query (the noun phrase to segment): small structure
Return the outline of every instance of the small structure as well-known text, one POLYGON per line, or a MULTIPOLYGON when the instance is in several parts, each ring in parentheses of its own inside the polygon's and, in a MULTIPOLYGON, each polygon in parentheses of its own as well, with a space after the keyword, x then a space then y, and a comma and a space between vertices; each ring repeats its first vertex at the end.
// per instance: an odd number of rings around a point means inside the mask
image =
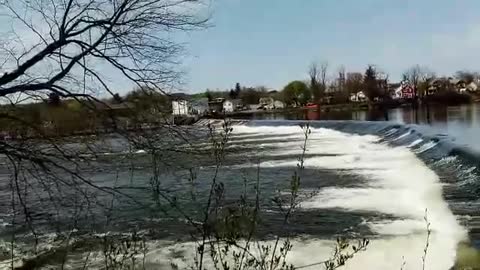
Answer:
POLYGON ((219 113, 223 112, 223 106, 225 99, 223 98, 217 98, 208 102, 208 106, 210 114, 211 113, 219 113))
POLYGON ((462 81, 460 83, 456 85, 456 88, 459 93, 464 93, 468 91, 469 92, 476 92, 476 91, 478 87, 476 83, 474 82, 472 82, 468 84, 462 81))
POLYGON ((453 88, 454 89, 459 92, 465 92, 466 90, 466 82, 464 80, 460 79, 453 78, 449 77, 448 80, 448 82, 453 88))
POLYGON ((472 82, 466 86, 466 90, 470 92, 476 92, 478 88, 477 84, 474 82, 472 82))
POLYGON ((410 84, 404 83, 401 87, 401 97, 404 99, 413 99, 415 96, 414 86, 413 88, 410 84))
POLYGON ((273 110, 274 108, 274 99, 271 97, 263 97, 259 99, 260 107, 261 109, 268 110, 273 110))
POLYGON ((225 100, 223 103, 223 111, 227 113, 236 111, 241 108, 241 100, 239 99, 233 99, 231 100, 225 100))
POLYGON ((259 104, 263 105, 264 106, 273 106, 274 100, 272 97, 263 97, 259 99, 259 104))
POLYGON ((170 95, 172 99, 171 104, 172 102, 172 116, 192 116, 201 115, 205 114, 208 110, 208 98, 194 99, 183 93, 175 93, 170 95))
POLYGON ((274 108, 277 109, 284 109, 285 107, 285 103, 281 102, 283 101, 275 100, 274 103, 274 108))
POLYGON ((183 99, 175 99, 177 100, 172 100, 172 114, 175 115, 189 115, 190 109, 190 105, 188 101, 183 99))
POLYGON ((433 95, 440 91, 449 90, 450 88, 450 83, 448 79, 446 78, 437 78, 439 79, 432 80, 429 84, 426 95, 427 94, 428 96, 433 95))
POLYGON ((405 82, 401 82, 397 87, 391 94, 392 99, 410 99, 414 98, 415 94, 414 88, 409 83, 404 81, 405 82))
POLYGON ((281 101, 277 100, 275 100, 271 97, 264 97, 259 99, 260 106, 258 107, 261 109, 268 110, 281 109, 285 108, 285 104, 281 101))
POLYGON ((190 114, 190 110, 191 106, 189 101, 189 97, 186 94, 182 93, 173 93, 169 95, 172 101, 172 115, 177 116, 186 116, 190 114))
POLYGON ((355 102, 363 102, 367 100, 366 96, 363 91, 360 91, 356 93, 352 93, 350 96, 350 101, 355 102))

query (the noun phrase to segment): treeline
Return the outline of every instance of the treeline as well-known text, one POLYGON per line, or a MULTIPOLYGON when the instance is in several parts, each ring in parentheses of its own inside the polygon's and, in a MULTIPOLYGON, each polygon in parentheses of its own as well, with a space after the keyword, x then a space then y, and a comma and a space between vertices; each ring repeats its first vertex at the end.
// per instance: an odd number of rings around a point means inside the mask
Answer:
POLYGON ((450 76, 438 76, 428 68, 419 65, 415 65, 405 70, 400 81, 392 81, 389 75, 374 65, 368 65, 362 72, 346 72, 345 67, 340 66, 335 73, 330 72, 328 62, 321 63, 312 63, 308 69, 308 79, 291 81, 281 89, 277 90, 268 88, 264 86, 256 87, 241 87, 239 82, 234 88, 221 91, 214 91, 208 90, 202 93, 193 95, 194 98, 207 98, 211 100, 215 98, 241 99, 243 104, 258 104, 260 98, 267 97, 282 101, 288 106, 302 106, 309 103, 322 104, 339 104, 351 102, 350 98, 352 94, 363 92, 369 102, 374 102, 390 100, 395 91, 401 84, 410 86, 414 93, 414 99, 420 99, 426 97, 430 89, 434 89, 434 94, 439 96, 458 91, 458 81, 466 85, 473 83, 480 84, 480 72, 458 71, 450 76))

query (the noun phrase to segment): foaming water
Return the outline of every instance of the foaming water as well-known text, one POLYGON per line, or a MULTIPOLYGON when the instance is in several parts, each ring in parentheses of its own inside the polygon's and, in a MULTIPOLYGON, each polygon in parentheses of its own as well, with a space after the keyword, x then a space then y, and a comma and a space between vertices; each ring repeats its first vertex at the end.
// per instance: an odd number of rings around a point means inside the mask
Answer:
POLYGON ((423 142, 423 141, 422 139, 418 139, 414 141, 407 146, 409 148, 411 148, 423 142))
POLYGON ((414 153, 419 154, 420 154, 433 148, 439 143, 431 141, 423 145, 418 149, 414 150, 414 153))
POLYGON ((395 141, 400 140, 410 135, 411 133, 411 131, 407 132, 392 140, 395 141))
MULTIPOLYGON (((426 269, 449 269, 454 265, 458 243, 466 238, 466 231, 457 221, 442 196, 442 186, 436 173, 427 167, 415 154, 420 154, 435 147, 437 142, 429 141, 413 151, 409 149, 423 142, 419 138, 407 146, 394 147, 380 142, 380 138, 375 136, 350 134, 323 128, 311 128, 312 132, 308 140, 306 153, 314 156, 305 158, 304 164, 306 169, 330 170, 341 174, 346 172, 364 177, 369 180, 360 187, 351 188, 334 186, 321 188, 314 197, 302 202, 301 207, 309 210, 338 209, 343 211, 363 213, 374 212, 396 217, 373 222, 366 220, 366 224, 378 237, 367 250, 349 262, 347 269, 397 269, 401 267, 404 257, 406 269, 421 269, 421 258, 426 241, 426 229, 425 214, 430 223, 432 231, 426 269)), ((272 135, 277 139, 287 135, 291 142, 270 143, 275 149, 264 150, 261 154, 267 157, 284 153, 301 155, 303 134, 299 126, 279 126, 275 127, 257 126, 236 126, 233 133, 239 136, 249 136, 253 134, 272 135)), ((318 259, 322 252, 329 252, 332 243, 327 239, 323 240, 311 239, 307 241, 299 241, 294 244, 294 250, 290 255, 293 263, 298 266, 315 263, 312 258, 318 259)), ((295 167, 299 160, 289 159, 262 162, 260 166, 265 168, 288 167, 295 167)), ((398 136, 395 140, 407 137, 411 131, 398 136)), ((251 164, 243 164, 246 168, 251 164)))

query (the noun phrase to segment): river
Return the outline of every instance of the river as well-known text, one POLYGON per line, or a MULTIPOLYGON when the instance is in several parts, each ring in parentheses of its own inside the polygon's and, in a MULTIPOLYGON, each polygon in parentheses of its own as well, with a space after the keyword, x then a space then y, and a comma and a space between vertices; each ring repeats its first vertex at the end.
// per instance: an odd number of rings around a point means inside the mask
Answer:
MULTIPOLYGON (((79 165, 83 174, 98 186, 120 189, 125 197, 116 197, 89 189, 89 207, 78 210, 79 201, 72 200, 75 189, 71 185, 61 194, 55 194, 62 206, 52 206, 30 196, 29 201, 34 210, 33 220, 46 240, 55 238, 59 231, 73 228, 76 234, 87 232, 101 235, 128 232, 134 229, 147 235, 146 269, 184 269, 194 264, 195 245, 190 236, 192 229, 177 210, 165 209, 166 203, 153 197, 151 191, 152 179, 158 179, 158 190, 173 194, 180 210, 194 218, 199 212, 198 206, 204 204, 210 181, 214 177, 223 184, 226 201, 236 199, 244 192, 251 195, 255 192, 251 184, 258 178, 260 184, 262 211, 256 240, 269 244, 277 236, 290 237, 293 248, 287 257, 288 261, 298 267, 314 264, 331 256, 336 237, 368 238, 371 242, 366 251, 358 253, 343 269, 421 269, 427 235, 427 220, 431 231, 425 269, 436 270, 477 266, 480 262, 477 249, 480 245, 480 221, 479 144, 474 141, 479 135, 476 104, 462 107, 430 108, 429 112, 404 108, 381 112, 335 112, 321 113, 310 111, 304 114, 264 114, 232 123, 232 134, 226 145, 225 160, 216 176, 214 162, 207 154, 210 150, 205 123, 216 123, 205 119, 191 127, 182 128, 181 136, 177 134, 174 139, 155 133, 147 142, 126 140, 122 137, 112 136, 96 142, 95 155, 85 165, 79 165), (283 215, 271 200, 277 195, 288 193, 292 174, 297 168, 305 136, 300 125, 309 119, 311 131, 307 143, 300 187, 301 201, 288 226, 282 225, 283 215), (152 156, 159 164, 152 173, 152 156), (194 195, 188 188, 195 181, 194 195), (70 218, 75 220, 74 226, 69 222, 70 218)), ((13 231, 20 242, 24 237, 26 245, 15 246, 15 254, 26 254, 22 249, 28 247, 29 229, 15 227, 9 205, 0 206, 2 220, 1 235, 6 247, 13 231)), ((31 175, 28 194, 42 194, 44 187, 32 184, 37 176, 31 175)), ((2 201, 9 201, 8 181, 4 180, 0 186, 2 201)), ((99 268, 100 255, 89 268, 99 268)), ((22 208, 14 216, 21 220, 22 208)), ((83 258, 91 251, 82 250, 83 258)), ((45 246, 52 247, 54 243, 48 242, 45 246)))

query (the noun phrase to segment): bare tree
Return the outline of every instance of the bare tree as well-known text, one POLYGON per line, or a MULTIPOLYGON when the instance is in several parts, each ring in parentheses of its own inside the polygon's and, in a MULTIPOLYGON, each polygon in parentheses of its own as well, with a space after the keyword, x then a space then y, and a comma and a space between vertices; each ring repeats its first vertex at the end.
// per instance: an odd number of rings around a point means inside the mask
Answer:
POLYGON ((346 79, 346 71, 344 66, 343 65, 338 68, 338 87, 339 92, 340 91, 343 92, 345 91, 346 79))
POLYGON ((327 83, 327 74, 329 65, 327 61, 325 61, 320 64, 320 81, 323 91, 325 91, 327 83))
POLYGON ((362 90, 363 84, 363 74, 358 72, 348 72, 346 76, 346 86, 345 84, 346 90, 350 93, 357 93, 357 92, 362 90))
POLYGON ((315 102, 319 102, 321 98, 322 94, 322 91, 320 81, 320 70, 317 63, 313 62, 310 66, 309 68, 310 86, 314 99, 315 102))
POLYGON ((62 97, 91 97, 90 94, 101 89, 113 95, 114 91, 104 71, 108 69, 114 78, 121 77, 139 86, 147 86, 158 89, 164 89, 165 85, 172 83, 179 79, 179 74, 173 67, 178 63, 176 57, 181 51, 181 46, 168 37, 169 32, 181 30, 192 30, 204 27, 207 19, 198 16, 199 1, 175 0, 154 1, 150 0, 59 0, 44 1, 39 0, 5 0, 0 3, 0 12, 10 18, 14 29, 5 35, 12 38, 15 42, 3 42, 2 51, 8 57, 2 67, 6 71, 0 78, 0 97, 6 97, 16 93, 32 94, 41 91, 53 92, 62 97))

